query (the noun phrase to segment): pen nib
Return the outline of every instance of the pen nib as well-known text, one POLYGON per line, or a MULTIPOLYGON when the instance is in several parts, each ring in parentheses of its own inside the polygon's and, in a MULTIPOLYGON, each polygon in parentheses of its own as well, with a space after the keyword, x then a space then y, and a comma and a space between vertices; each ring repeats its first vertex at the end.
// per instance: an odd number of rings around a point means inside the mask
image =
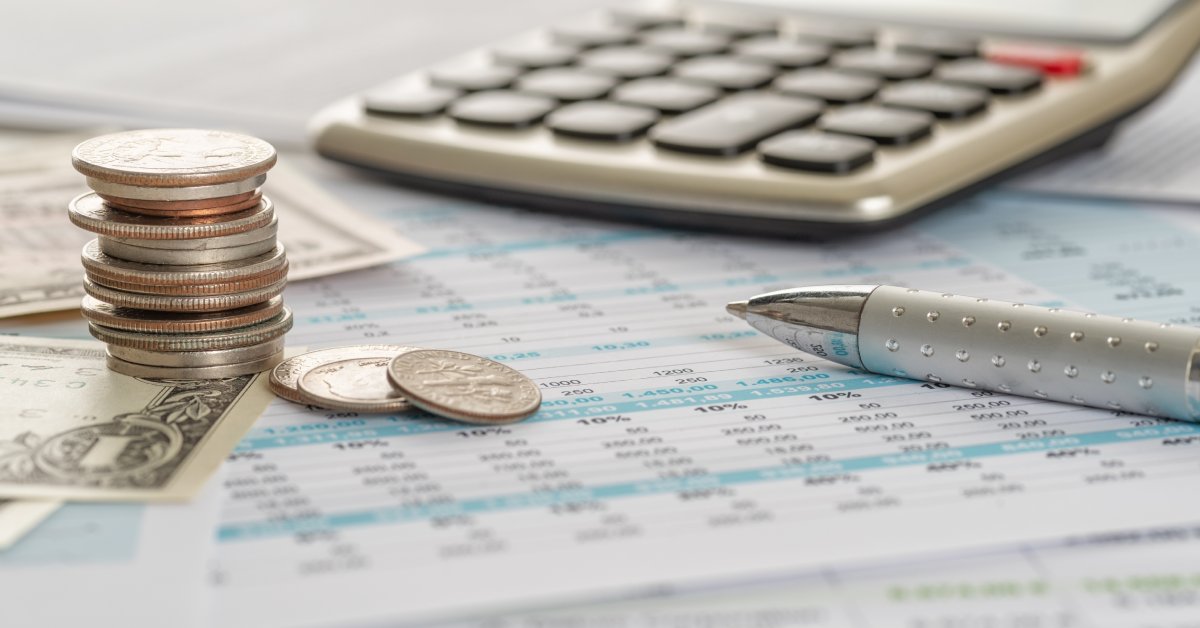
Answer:
POLYGON ((728 303, 726 307, 727 312, 736 316, 742 319, 746 319, 748 305, 748 301, 736 301, 728 303))

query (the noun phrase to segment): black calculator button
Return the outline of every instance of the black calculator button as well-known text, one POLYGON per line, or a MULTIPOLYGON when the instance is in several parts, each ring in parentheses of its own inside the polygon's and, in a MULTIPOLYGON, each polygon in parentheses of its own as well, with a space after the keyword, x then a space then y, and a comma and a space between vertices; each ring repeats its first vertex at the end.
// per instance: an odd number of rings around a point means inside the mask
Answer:
POLYGON ((507 91, 485 91, 465 96, 451 105, 448 112, 451 117, 462 122, 519 129, 528 127, 536 124, 558 105, 554 99, 536 95, 507 91))
POLYGON ((811 171, 840 174, 848 173, 871 162, 876 148, 875 142, 865 138, 806 130, 795 130, 769 138, 758 145, 759 157, 766 163, 788 168, 811 171))
POLYGON ((875 40, 875 32, 869 29, 829 23, 805 23, 796 25, 789 30, 790 34, 803 41, 815 42, 841 48, 849 48, 871 46, 875 40))
POLYGON ((733 48, 733 52, 742 57, 765 62, 781 67, 791 69, 823 64, 829 57, 830 52, 828 46, 822 44, 802 42, 771 36, 754 38, 737 42, 733 48))
POLYGON ((962 119, 984 111, 987 107, 990 96, 986 90, 962 85, 957 85, 922 80, 901 83, 885 87, 878 98, 884 106, 925 111, 944 119, 962 119))
POLYGON ((880 144, 895 145, 907 145, 930 134, 934 119, 929 113, 891 109, 867 105, 856 105, 827 113, 817 123, 821 129, 831 132, 868 138, 880 144))
POLYGON ((610 96, 613 100, 628 104, 654 108, 663 113, 674 114, 686 112, 711 103, 721 96, 721 90, 713 86, 677 79, 664 77, 641 79, 629 82, 617 87, 610 96))
POLYGON ((575 68, 546 68, 528 73, 518 79, 515 87, 523 92, 545 96, 567 102, 596 99, 605 96, 618 82, 616 78, 602 73, 575 68))
POLYGON ((725 51, 730 45, 730 37, 721 34, 678 28, 666 28, 647 31, 641 35, 640 40, 646 47, 659 51, 679 56, 686 57, 719 53, 725 51))
POLYGON ((560 135, 610 141, 628 141, 641 135, 660 118, 658 112, 647 108, 605 101, 595 101, 570 104, 555 111, 546 118, 545 123, 551 130, 560 135))
POLYGON ((534 69, 567 65, 573 62, 579 49, 573 46, 548 43, 541 43, 502 47, 493 51, 493 57, 497 63, 522 68, 534 69))
POLYGON ((675 76, 685 79, 706 82, 731 91, 757 88, 772 80, 776 73, 775 67, 767 63, 730 56, 709 56, 689 59, 676 64, 672 71, 675 76))
POLYGON ((375 90, 365 95, 363 99, 364 110, 370 114, 415 117, 426 117, 436 115, 444 111, 448 105, 463 93, 459 90, 436 87, 424 88, 388 88, 375 90))
POLYGON ((635 30, 629 27, 616 24, 588 24, 558 27, 551 30, 551 36, 556 43, 588 48, 629 43, 635 38, 635 30))
POLYGON ((921 33, 905 33, 897 36, 893 44, 900 51, 934 55, 943 59, 958 59, 978 56, 980 43, 977 38, 942 32, 925 32, 921 33))
POLYGON ((860 102, 874 96, 882 86, 882 81, 876 77, 820 68, 815 68, 795 71, 779 77, 773 85, 776 90, 789 95, 818 98, 832 104, 843 104, 860 102))
POLYGON ((430 74, 430 82, 436 86, 462 90, 467 92, 500 89, 510 86, 519 74, 517 69, 505 66, 484 66, 482 67, 462 67, 433 70, 430 74))
POLYGON ((694 153, 723 156, 733 156, 752 148, 761 140, 777 133, 811 123, 822 111, 822 103, 813 100, 789 97, 765 92, 747 92, 734 95, 710 105, 659 124, 650 130, 650 138, 659 148, 694 153))
POLYGON ((619 46, 598 48, 585 52, 579 57, 578 66, 611 74, 626 79, 649 77, 663 74, 670 68, 675 59, 673 55, 639 46, 619 46))
POLYGON ((928 75, 934 70, 935 60, 931 55, 900 52, 890 49, 869 48, 856 48, 839 53, 830 61, 833 67, 847 71, 863 73, 891 80, 903 80, 923 77, 928 75))
POLYGON ((1020 94, 1034 90, 1041 85, 1043 78, 1041 73, 1031 69, 994 63, 980 59, 962 59, 944 64, 936 71, 936 77, 947 82, 982 88, 997 94, 1010 95, 1020 94))
POLYGON ((619 25, 639 30, 643 30, 651 28, 670 26, 678 26, 683 24, 683 16, 680 12, 667 9, 661 9, 637 7, 616 8, 609 12, 613 22, 619 25))

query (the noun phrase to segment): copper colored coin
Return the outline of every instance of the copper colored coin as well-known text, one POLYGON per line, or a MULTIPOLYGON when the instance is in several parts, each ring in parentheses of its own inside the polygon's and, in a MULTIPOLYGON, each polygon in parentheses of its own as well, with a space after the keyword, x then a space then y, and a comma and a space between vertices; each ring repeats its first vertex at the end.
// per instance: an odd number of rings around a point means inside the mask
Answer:
POLYGON ((174 211, 181 210, 204 209, 227 206, 242 203, 251 199, 258 199, 261 195, 261 189, 245 193, 208 199, 168 201, 133 199, 104 194, 97 194, 109 203, 117 206, 153 210, 170 210, 174 211))
POLYGON ((95 275, 85 271, 87 278, 96 284, 109 288, 142 294, 169 296, 208 296, 240 293, 265 287, 285 279, 289 270, 286 263, 278 269, 258 276, 226 282, 209 284, 175 285, 156 285, 133 281, 121 281, 95 275))
POLYGON ((217 312, 196 313, 159 312, 115 306, 85 295, 81 305, 81 311, 84 318, 90 322, 112 328, 129 331, 157 333, 203 333, 224 331, 258 324, 271 319, 283 311, 283 298, 278 296, 264 302, 245 307, 217 312))
POLYGON ((85 271, 91 276, 101 277, 112 280, 147 285, 197 285, 227 283, 274 272, 287 264, 286 252, 282 244, 277 244, 274 250, 255 257, 237 261, 206 264, 168 266, 126 261, 111 257, 100 251, 98 242, 93 240, 84 246, 81 259, 85 271))
POLYGON ((86 193, 70 201, 68 214, 72 223, 81 228, 96 234, 113 237, 147 240, 190 240, 231 235, 250 231, 268 225, 274 218, 274 209, 269 199, 264 199, 255 207, 239 212, 223 215, 176 219, 141 215, 114 208, 106 203, 96 193, 86 193))
POLYGON ((242 180, 265 173, 276 163, 276 150, 268 142, 249 136, 231 132, 197 129, 145 129, 114 133, 92 138, 77 145, 72 152, 72 165, 85 176, 121 184, 152 187, 187 187, 227 183, 242 180))
POLYGON ((282 312, 271 319, 255 325, 231 330, 202 333, 182 333, 134 332, 112 328, 92 323, 88 325, 89 333, 98 340, 112 346, 151 351, 214 351, 261 345, 281 338, 292 328, 292 313, 285 307, 282 312))
POLYGON ((147 216, 163 218, 183 218, 221 216, 243 211, 259 206, 262 202, 261 195, 257 193, 250 198, 234 204, 190 209, 150 209, 142 207, 125 205, 106 200, 106 204, 117 209, 131 213, 147 216))
POLYGON ((267 301, 281 294, 286 286, 286 280, 262 288, 234 294, 194 296, 151 295, 111 289, 84 278, 84 289, 87 294, 97 299, 120 307, 167 312, 213 312, 244 307, 267 301))

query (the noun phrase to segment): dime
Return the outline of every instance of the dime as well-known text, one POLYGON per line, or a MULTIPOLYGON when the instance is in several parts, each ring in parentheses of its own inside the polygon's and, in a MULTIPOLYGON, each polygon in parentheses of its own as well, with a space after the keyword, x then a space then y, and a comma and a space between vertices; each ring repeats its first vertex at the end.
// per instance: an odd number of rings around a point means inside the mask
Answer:
POLYGON ((321 364, 303 372, 298 381, 299 396, 308 404, 331 410, 363 412, 400 412, 410 408, 408 401, 389 384, 386 373, 391 357, 364 358, 360 357, 321 364))
POLYGON ((116 206, 135 208, 141 210, 166 210, 172 212, 183 210, 206 209, 225 207, 257 200, 261 198, 261 190, 256 190, 251 192, 222 197, 190 200, 161 201, 138 199, 134 199, 98 194, 105 201, 116 206))
POLYGON ((230 183, 263 174, 276 163, 276 150, 268 142, 252 137, 230 132, 194 129, 148 129, 115 133, 89 139, 76 146, 72 153, 72 165, 85 176, 128 185, 166 187, 181 187, 230 183))
MULTIPOLYGON (((270 237, 243 245, 209 249, 185 250, 140 246, 102 236, 97 237, 100 250, 110 257, 149 264, 169 266, 208 264, 238 261, 267 253, 275 248, 277 242, 273 234, 270 237)), ((226 236, 232 238, 239 236, 226 236)))
POLYGON ((180 265, 167 266, 126 261, 109 256, 101 252, 97 240, 93 240, 84 246, 82 253, 82 263, 89 276, 100 277, 112 280, 147 285, 193 285, 216 284, 238 281, 278 271, 287 264, 286 253, 282 244, 278 244, 274 250, 259 256, 242 260, 214 264, 180 265))
POLYGON ((289 358, 273 369, 270 376, 270 386, 275 394, 285 399, 298 403, 307 403, 300 395, 298 387, 300 376, 308 370, 325 363, 358 358, 392 358, 403 353, 416 350, 415 347, 395 345, 355 345, 352 346, 317 350, 289 358))
POLYGON ((266 287, 286 278, 289 268, 286 263, 276 271, 249 278, 220 283, 187 285, 156 285, 139 282, 129 282, 111 279, 104 276, 98 276, 85 270, 85 276, 93 282, 107 288, 148 295, 179 296, 200 296, 234 294, 266 287))
POLYGON ((251 346, 280 338, 292 328, 292 313, 285 307, 282 312, 271 319, 255 325, 227 331, 195 333, 132 332, 89 323, 89 333, 98 340, 114 346, 151 351, 213 351, 251 346))
POLYGON ((262 372, 271 369, 283 359, 283 351, 260 359, 241 363, 216 366, 198 367, 164 367, 144 365, 130 362, 108 355, 106 360, 108 368, 115 372, 139 378, 180 380, 195 379, 221 379, 262 372))
POLYGON ((252 346, 218 350, 196 351, 154 351, 111 345, 107 346, 108 355, 126 362, 148 366, 158 366, 174 368, 192 368, 238 364, 267 358, 284 350, 284 339, 278 339, 252 346))
POLYGON ((541 393, 537 386, 521 373, 503 364, 478 356, 454 351, 426 349, 405 353, 392 360, 387 371, 389 381, 415 405, 434 414, 471 423, 488 424, 509 423, 523 419, 536 413, 541 403, 541 393))
POLYGON ((265 302, 231 310, 205 313, 186 313, 160 312, 119 307, 85 296, 82 301, 81 308, 83 317, 90 322, 110 328, 128 331, 171 334, 176 333, 203 333, 224 331, 258 324, 273 318, 283 310, 283 297, 275 297, 265 302))
POLYGON ((269 224, 274 218, 274 208, 269 199, 264 198, 250 209, 224 215, 177 220, 172 218, 148 217, 142 214, 127 212, 106 203, 94 192, 77 196, 69 205, 69 217, 72 223, 81 228, 96 234, 114 237, 147 240, 184 240, 225 236, 249 231, 269 224))
POLYGON ((278 229, 278 219, 274 218, 265 225, 240 233, 196 239, 155 239, 125 238, 106 236, 101 236, 100 243, 102 252, 107 243, 116 243, 126 245, 159 250, 198 251, 228 248, 251 245, 267 239, 275 239, 278 229))
POLYGON ((86 178, 87 186, 100 195, 111 197, 152 201, 181 201, 219 198, 254 192, 266 182, 266 174, 238 181, 213 185, 201 185, 186 187, 151 187, 121 184, 90 177, 86 178))
POLYGON ((116 306, 138 309, 171 312, 212 312, 243 307, 266 301, 282 293, 286 285, 286 279, 262 288, 234 294, 199 296, 173 296, 141 294, 108 288, 85 278, 84 289, 87 294, 99 300, 116 306))

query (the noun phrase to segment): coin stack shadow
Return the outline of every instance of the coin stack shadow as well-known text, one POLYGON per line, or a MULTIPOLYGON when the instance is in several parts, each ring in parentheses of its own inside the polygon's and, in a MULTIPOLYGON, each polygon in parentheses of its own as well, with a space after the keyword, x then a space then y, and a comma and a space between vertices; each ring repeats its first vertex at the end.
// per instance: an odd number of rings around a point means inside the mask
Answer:
MULTIPOLYGON (((107 344, 109 369, 127 375, 152 378, 203 379, 231 377, 269 370, 282 360, 284 336, 292 327, 292 315, 282 300, 289 265, 283 245, 277 242, 277 221, 271 201, 259 191, 268 170, 275 162, 275 150, 263 141, 230 133, 178 130, 171 139, 186 142, 191 134, 208 133, 196 142, 218 135, 231 137, 259 152, 259 165, 246 177, 244 172, 202 172, 196 177, 121 172, 120 165, 96 168, 95 145, 125 147, 144 143, 146 131, 93 138, 76 148, 73 161, 93 190, 70 201, 69 214, 73 224, 98 235, 83 248, 82 261, 86 273, 82 311, 92 335, 107 344)), ((165 161, 177 157, 166 151, 165 161)))

